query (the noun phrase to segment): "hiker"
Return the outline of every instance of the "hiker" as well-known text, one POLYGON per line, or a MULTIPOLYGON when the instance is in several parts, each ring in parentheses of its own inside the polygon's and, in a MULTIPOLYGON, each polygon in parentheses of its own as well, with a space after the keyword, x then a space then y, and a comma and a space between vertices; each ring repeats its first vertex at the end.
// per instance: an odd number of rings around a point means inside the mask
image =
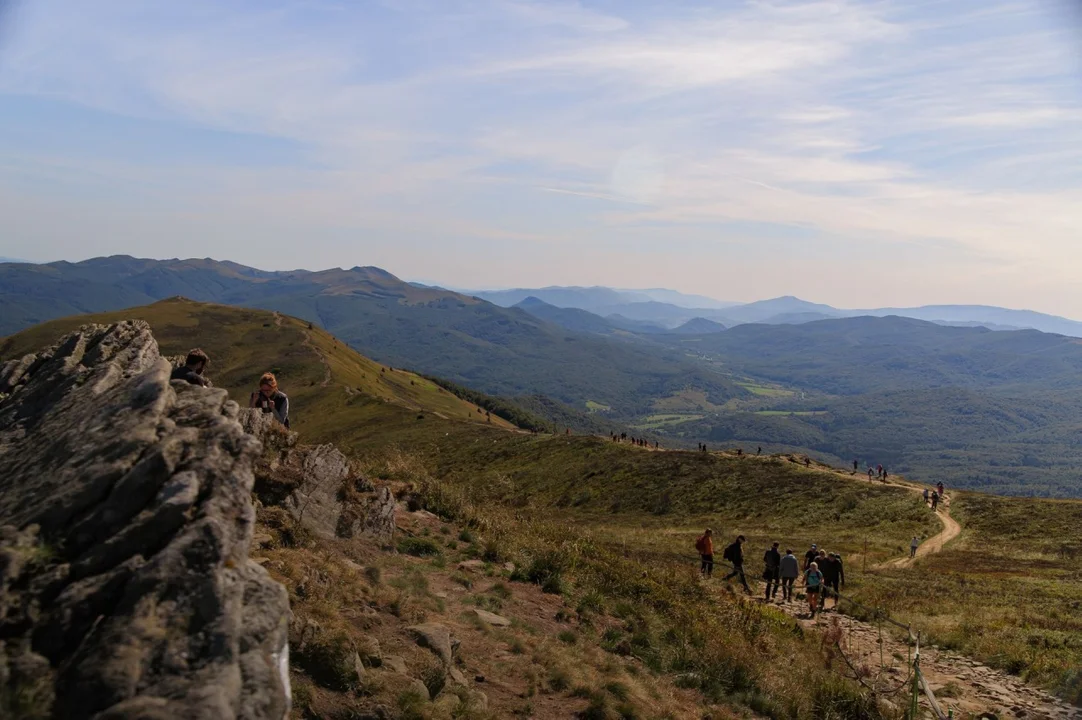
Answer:
POLYGON ((880 463, 878 466, 877 464, 877 477, 881 478, 882 476, 883 471, 883 467, 880 463))
POLYGON ((285 427, 289 429, 289 407, 288 398, 286 394, 278 390, 278 382, 272 373, 267 372, 262 375, 259 381, 259 390, 251 395, 249 408, 261 409, 265 413, 273 413, 278 422, 285 427))
POLYGON ((807 570, 816 559, 818 555, 818 547, 816 544, 812 544, 810 550, 805 553, 804 559, 803 570, 807 570))
POLYGON ((659 441, 655 441, 654 447, 655 449, 659 449, 659 441))
POLYGON ((780 574, 782 585, 783 601, 792 601, 793 588, 795 581, 800 576, 799 562, 791 549, 787 549, 785 556, 781 558, 780 565, 780 574))
POLYGON ((869 482, 872 482, 873 478, 873 469, 869 466, 869 467, 867 471, 869 482))
POLYGON ((774 542, 771 548, 764 553, 764 563, 765 567, 763 577, 766 582, 765 600, 769 602, 776 596, 780 583, 780 572, 781 556, 778 548, 780 543, 774 542))
POLYGON ((884 467, 882 471, 882 478, 884 482, 886 482, 888 477, 888 473, 886 468, 884 467))
POLYGON ((743 452, 742 448, 737 448, 736 453, 738 456, 742 456, 743 452))
POLYGON ((910 558, 915 558, 920 542, 918 536, 913 536, 910 546, 911 552, 910 558))
POLYGON ((805 465, 806 467, 810 467, 811 462, 809 457, 806 456, 804 460, 805 465))
POLYGON ((937 508, 940 497, 936 491, 933 491, 931 495, 931 506, 933 511, 937 511, 937 508))
POLYGON ((926 505, 929 501, 929 492, 930 492, 928 488, 923 489, 923 498, 926 505))
POLYGON ((205 387, 210 387, 212 382, 202 374, 210 360, 205 352, 198 348, 193 348, 186 356, 185 364, 173 370, 169 380, 181 380, 193 385, 205 387))
POLYGON ((853 469, 855 473, 858 470, 859 466, 859 460, 854 458, 853 463, 853 469))
POLYGON ((625 432, 624 432, 620 434, 621 441, 626 441, 627 437, 627 433, 625 432))
POLYGON ((944 486, 942 482, 940 481, 937 486, 939 498, 940 496, 941 500, 944 495, 944 486))
POLYGON ((804 572, 805 586, 805 591, 808 599, 811 616, 814 617, 818 609, 818 602, 823 584, 823 576, 816 562, 812 562, 808 569, 804 572))
POLYGON ((835 608, 837 607, 840 597, 840 585, 843 581, 843 573, 840 558, 836 553, 831 553, 819 563, 821 573, 823 574, 824 582, 822 601, 823 608, 825 611, 825 604, 832 591, 835 598, 835 608))
POLYGON ((700 553, 701 562, 700 575, 708 579, 712 577, 713 565, 713 553, 712 530, 706 527, 704 534, 697 539, 696 544, 696 550, 700 553))
POLYGON ((724 578, 726 582, 734 577, 738 577, 747 595, 753 594, 747 583, 743 567, 744 560, 742 546, 746 539, 743 535, 739 535, 735 541, 726 548, 723 557, 733 565, 733 571, 724 578))

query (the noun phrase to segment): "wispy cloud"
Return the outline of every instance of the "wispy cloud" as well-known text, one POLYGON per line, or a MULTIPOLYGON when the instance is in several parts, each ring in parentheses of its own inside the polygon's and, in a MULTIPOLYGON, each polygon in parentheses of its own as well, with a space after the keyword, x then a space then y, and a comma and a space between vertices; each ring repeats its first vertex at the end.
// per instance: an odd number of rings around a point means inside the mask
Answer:
POLYGON ((663 284, 738 299, 791 291, 854 306, 941 301, 998 302, 1082 314, 1082 303, 1069 292, 1082 252, 1076 238, 1082 227, 1082 99, 1076 92, 1082 67, 1077 18, 1054 4, 999 2, 750 2, 738 4, 508 0, 383 0, 379 3, 206 1, 148 5, 140 0, 37 0, 16 6, 0 49, 0 133, 21 142, 0 140, 0 200, 21 216, 9 255, 47 255, 71 247, 171 255, 181 239, 198 255, 229 249, 235 259, 268 264, 260 243, 280 248, 274 265, 385 263, 400 274, 440 277, 459 285, 607 282, 619 286, 663 284), (142 163, 88 150, 77 159, 61 159, 28 116, 17 122, 3 108, 16 102, 83 132, 64 106, 145 123, 279 139, 299 149, 296 162, 256 169, 225 156, 178 170, 149 151, 142 163), (121 224, 133 184, 160 189, 130 231, 121 224), (80 245, 66 239, 88 233, 101 240, 80 245), (461 262, 447 263, 444 248, 452 246, 461 262), (150 234, 155 207, 163 222, 150 234))

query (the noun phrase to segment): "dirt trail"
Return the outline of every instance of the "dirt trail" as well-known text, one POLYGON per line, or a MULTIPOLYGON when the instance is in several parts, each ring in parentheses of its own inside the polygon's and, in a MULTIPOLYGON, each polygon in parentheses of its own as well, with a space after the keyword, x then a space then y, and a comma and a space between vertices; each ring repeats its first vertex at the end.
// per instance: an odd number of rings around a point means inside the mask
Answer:
MULTIPOLYGON (((956 718, 981 717, 981 713, 993 713, 996 718, 1023 718, 1063 720, 1082 718, 1082 709, 1072 707, 1039 689, 1027 685, 1018 678, 988 667, 972 659, 925 645, 921 650, 921 670, 944 712, 953 710, 956 718)), ((800 600, 779 604, 778 608, 795 619, 804 630, 823 634, 823 652, 838 671, 853 677, 849 664, 862 675, 865 684, 876 688, 898 706, 906 707, 910 685, 893 695, 887 694, 911 680, 909 664, 911 649, 885 627, 882 631, 875 625, 829 611, 815 619, 809 618, 807 602, 800 600)), ((921 706, 928 717, 934 717, 922 696, 921 706)))
MULTIPOLYGON (((320 386, 326 388, 332 384, 332 375, 330 366, 328 361, 324 354, 311 342, 311 334, 307 331, 301 331, 304 339, 302 344, 315 354, 324 368, 324 378, 320 386)), ((283 317, 277 311, 273 311, 275 325, 280 328, 283 327, 283 317)))
MULTIPOLYGON (((944 496, 944 501, 940 503, 936 516, 943 526, 943 530, 936 535, 926 540, 918 546, 915 558, 905 557, 889 560, 875 567, 879 568, 893 567, 899 568, 912 566, 915 560, 941 551, 946 543, 958 536, 961 531, 961 525, 950 516, 950 508, 949 497, 944 496)), ((908 488, 916 492, 922 492, 917 488, 908 488)))

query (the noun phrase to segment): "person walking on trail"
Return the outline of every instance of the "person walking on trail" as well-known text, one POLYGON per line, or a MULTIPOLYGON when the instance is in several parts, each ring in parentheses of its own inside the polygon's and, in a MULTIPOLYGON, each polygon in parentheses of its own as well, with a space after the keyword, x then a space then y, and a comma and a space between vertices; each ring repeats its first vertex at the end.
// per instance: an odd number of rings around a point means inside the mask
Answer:
POLYGON ((910 558, 915 558, 920 542, 918 536, 913 536, 910 546, 911 552, 910 558))
POLYGON ((853 463, 853 467, 854 473, 858 470, 859 466, 859 460, 854 458, 853 463))
POLYGON ((937 486, 938 492, 938 494, 941 499, 944 495, 944 486, 942 482, 939 482, 937 486))
POLYGON ((707 579, 712 578, 713 564, 713 551, 712 530, 708 527, 704 533, 700 536, 696 542, 696 549, 700 555, 701 561, 700 575, 707 579))
POLYGON ((936 491, 933 491, 931 495, 931 506, 933 511, 937 511, 937 508, 940 497, 936 491))
POLYGON ((882 478, 884 482, 886 482, 888 477, 888 472, 886 468, 884 466, 882 473, 882 478))
POLYGON ((739 535, 735 541, 726 548, 723 556, 733 567, 733 571, 724 578, 726 582, 737 576, 744 588, 746 594, 750 595, 753 593, 747 583, 743 566, 744 560, 742 546, 746 539, 743 535, 739 535))
POLYGON ((786 555, 781 558, 780 565, 780 575, 782 584, 783 600, 787 602, 792 600, 793 591, 793 587, 796 580, 800 575, 799 561, 791 549, 786 549, 786 555))
POLYGON ((926 505, 929 501, 930 497, 930 492, 928 488, 923 489, 923 498, 926 505))
POLYGON ((210 380, 203 375, 205 369, 210 359, 203 350, 194 347, 187 355, 184 365, 174 369, 171 373, 170 380, 181 380, 193 385, 208 387, 212 386, 210 380))
POLYGON ((288 396, 279 390, 277 381, 274 375, 268 372, 263 374, 259 381, 259 390, 251 395, 249 408, 260 409, 265 413, 273 413, 278 422, 285 427, 289 429, 289 405, 288 396))
POLYGON ((771 548, 764 553, 764 563, 765 567, 763 577, 766 584, 765 598, 768 602, 773 599, 776 595, 780 585, 780 567, 782 558, 778 549, 780 543, 774 542, 771 548))
POLYGON ((836 553, 830 553, 817 563, 820 567, 820 571, 823 575, 824 581, 823 593, 821 598, 823 607, 825 611, 826 600, 833 594, 836 608, 840 599, 840 585, 844 583, 843 576, 843 570, 840 558, 836 553))
POLYGON ((869 467, 867 471, 869 482, 872 482, 873 478, 873 469, 869 466, 869 467))
POLYGON ((806 571, 817 558, 818 554, 818 547, 816 544, 812 544, 810 550, 805 553, 803 566, 803 570, 806 571))
POLYGON ((761 455, 762 450, 761 446, 758 446, 756 455, 759 456, 761 455))
POLYGON ((813 562, 804 574, 805 586, 806 595, 808 599, 811 617, 814 617, 818 609, 818 603, 822 590, 824 577, 819 568, 818 563, 813 562))

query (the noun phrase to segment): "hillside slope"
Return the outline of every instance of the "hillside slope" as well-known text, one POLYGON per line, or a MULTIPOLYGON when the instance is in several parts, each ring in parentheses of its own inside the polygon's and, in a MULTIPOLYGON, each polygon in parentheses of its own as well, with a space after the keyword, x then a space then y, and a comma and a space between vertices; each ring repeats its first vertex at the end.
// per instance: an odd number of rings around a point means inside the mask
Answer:
POLYGON ((323 330, 301 320, 266 311, 173 299, 116 312, 70 317, 45 323, 0 341, 0 358, 7 360, 46 347, 63 334, 87 323, 111 324, 128 318, 148 321, 164 355, 182 355, 197 345, 212 357, 207 373, 216 386, 228 389, 231 398, 245 406, 262 372, 274 371, 283 390, 290 396, 292 427, 303 432, 331 437, 345 427, 367 422, 417 422, 418 413, 430 415, 428 422, 450 419, 511 429, 511 424, 495 416, 488 417, 478 405, 463 400, 418 375, 379 364, 360 355, 323 330))

